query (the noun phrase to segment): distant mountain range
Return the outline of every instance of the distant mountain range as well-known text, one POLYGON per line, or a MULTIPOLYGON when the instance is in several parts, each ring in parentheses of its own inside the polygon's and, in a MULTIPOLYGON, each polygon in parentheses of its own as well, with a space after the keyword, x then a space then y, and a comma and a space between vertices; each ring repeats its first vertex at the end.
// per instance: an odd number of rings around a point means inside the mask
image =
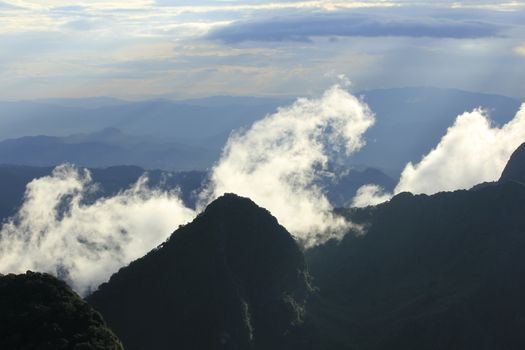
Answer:
POLYGON ((218 159, 223 145, 233 130, 247 126, 271 112, 281 105, 291 103, 288 99, 218 97, 197 100, 179 101, 158 100, 131 102, 109 99, 25 101, 0 103, 0 152, 0 163, 45 166, 51 166, 67 161, 81 166, 102 167, 117 165, 136 165, 151 169, 180 170, 203 170, 209 167, 218 159))
MULTIPOLYGON (((293 102, 292 98, 237 97, 220 96, 182 101, 158 100, 133 102, 107 98, 42 100, 0 103, 0 163, 27 165, 50 166, 66 161, 89 167, 105 167, 115 165, 137 165, 148 169, 181 170, 203 170, 210 167, 219 157, 222 148, 232 131, 247 127, 267 114, 275 112, 278 107, 288 105, 293 102)), ((517 100, 501 96, 434 88, 398 88, 392 89, 367 91, 355 94, 364 98, 376 115, 377 122, 366 134, 367 146, 349 160, 351 164, 365 165, 381 169, 395 178, 408 161, 417 161, 433 147, 459 114, 481 106, 489 110, 497 125, 511 120, 521 103, 517 100)))
MULTIPOLYGON (((194 208, 196 200, 194 191, 201 187, 206 177, 206 173, 197 171, 181 172, 169 172, 157 170, 147 171, 139 167, 133 166, 115 166, 113 167, 98 169, 90 169, 93 181, 101 186, 96 193, 91 194, 92 200, 97 198, 113 196, 118 192, 127 189, 133 184, 143 175, 147 174, 149 181, 148 183, 150 187, 168 190, 179 188, 181 197, 186 205, 194 208)), ((15 214, 18 208, 22 203, 26 186, 32 180, 38 178, 51 175, 53 167, 40 167, 9 165, 0 165, 0 192, 2 195, 0 198, 0 223, 9 217, 15 214)))
POLYGON ((90 134, 76 134, 65 137, 45 136, 30 136, 0 141, 0 162, 6 164, 38 166, 52 166, 64 163, 71 163, 86 167, 106 167, 124 165, 137 165, 149 169, 162 169, 184 171, 199 169, 205 169, 212 164, 219 155, 209 149, 172 142, 165 142, 157 141, 153 138, 129 136, 114 128, 109 128, 90 134))

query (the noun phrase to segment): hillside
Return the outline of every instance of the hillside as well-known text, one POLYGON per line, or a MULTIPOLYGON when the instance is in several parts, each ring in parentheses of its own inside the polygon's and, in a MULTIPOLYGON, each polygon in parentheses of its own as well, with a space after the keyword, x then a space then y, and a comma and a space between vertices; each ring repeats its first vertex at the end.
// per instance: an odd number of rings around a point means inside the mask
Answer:
POLYGON ((366 225, 366 233, 361 236, 348 235, 339 243, 333 242, 306 252, 307 262, 319 293, 309 309, 309 322, 322 333, 319 341, 325 349, 355 348, 362 349, 524 349, 525 335, 521 330, 525 325, 525 301, 522 296, 525 289, 525 257, 523 253, 525 246, 525 186, 514 182, 504 182, 476 190, 441 193, 431 196, 402 193, 383 205, 368 208, 343 210, 342 213, 354 221, 366 225))
POLYGON ((102 350, 123 350, 122 345, 115 335, 107 328, 101 315, 95 311, 64 283, 49 275, 45 274, 35 273, 29 271, 25 274, 19 275, 0 275, 0 349, 6 349, 79 350, 83 349, 102 350))

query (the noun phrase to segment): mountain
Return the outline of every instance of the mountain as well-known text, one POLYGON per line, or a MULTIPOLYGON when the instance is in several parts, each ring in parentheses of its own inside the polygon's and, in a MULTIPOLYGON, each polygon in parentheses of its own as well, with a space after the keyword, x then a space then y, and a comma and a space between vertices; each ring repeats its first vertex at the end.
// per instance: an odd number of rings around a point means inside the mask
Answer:
POLYGON ((308 273, 302 253, 292 236, 277 221, 271 214, 248 199, 228 193, 213 202, 191 223, 181 227, 161 246, 122 269, 86 300, 101 312, 128 349, 299 349, 301 344, 295 344, 293 334, 301 329, 306 299, 311 290, 308 273))
POLYGON ((525 142, 516 149, 511 156, 509 161, 504 169, 499 181, 515 181, 520 182, 525 184, 525 142))
POLYGON ((115 128, 132 135, 144 135, 158 140, 182 143, 189 146, 200 145, 205 148, 201 141, 222 134, 228 135, 232 130, 244 126, 248 126, 255 121, 276 110, 279 106, 288 104, 293 100, 289 98, 235 97, 222 96, 199 99, 176 101, 161 99, 142 101, 117 101, 105 98, 89 99, 34 101, 0 102, 0 139, 39 135, 64 136, 80 133, 92 133, 105 128, 115 128))
POLYGON ((401 193, 388 202, 375 207, 359 209, 342 209, 340 213, 363 226, 366 231, 355 234, 349 234, 340 242, 332 242, 307 251, 306 258, 318 294, 312 299, 307 310, 307 323, 319 332, 318 348, 327 349, 493 349, 525 349, 525 300, 523 296, 525 289, 525 254, 525 185, 510 181, 483 187, 476 190, 440 193, 430 196, 401 193))
POLYGON ((122 350, 123 348, 119 340, 107 327, 101 315, 95 311, 64 283, 49 275, 45 274, 35 273, 29 271, 25 274, 19 275, 0 275, 0 349, 6 349, 79 350, 83 349, 102 350, 122 350))

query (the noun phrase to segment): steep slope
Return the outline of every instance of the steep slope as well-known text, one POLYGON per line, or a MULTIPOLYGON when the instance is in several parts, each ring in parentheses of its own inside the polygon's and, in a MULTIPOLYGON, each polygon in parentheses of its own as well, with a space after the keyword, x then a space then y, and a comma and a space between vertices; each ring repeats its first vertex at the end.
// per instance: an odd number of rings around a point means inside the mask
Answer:
POLYGON ((103 350, 121 350, 122 346, 119 340, 106 326, 100 314, 95 311, 64 283, 47 274, 28 272, 22 275, 0 275, 0 349, 21 349, 78 350, 82 349, 103 350))
POLYGON ((231 194, 227 194, 213 202, 193 222, 178 229, 165 244, 122 269, 88 298, 89 302, 103 314, 128 349, 286 349, 292 347, 292 334, 298 329, 302 321, 304 307, 309 290, 308 275, 303 255, 292 237, 269 212, 247 199, 231 194))
POLYGON ((514 151, 509 160, 501 176, 499 181, 515 181, 520 182, 525 184, 525 143, 524 143, 514 151))
POLYGON ((442 193, 431 196, 402 193, 386 203, 372 208, 347 210, 343 213, 354 221, 367 225, 366 234, 360 236, 348 235, 339 243, 331 243, 306 252, 306 256, 314 283, 319 289, 318 297, 309 309, 311 326, 320 330, 322 348, 329 349, 353 348, 364 349, 525 349, 525 300, 523 296, 525 285, 525 186, 513 181, 484 187, 477 190, 442 193))

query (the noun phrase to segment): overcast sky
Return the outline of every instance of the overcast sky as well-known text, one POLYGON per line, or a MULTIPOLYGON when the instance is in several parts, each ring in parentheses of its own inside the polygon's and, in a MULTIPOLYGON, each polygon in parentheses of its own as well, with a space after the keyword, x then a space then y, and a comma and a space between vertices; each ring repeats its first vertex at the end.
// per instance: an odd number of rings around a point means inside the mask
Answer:
POLYGON ((217 95, 307 95, 320 92, 333 83, 338 75, 345 74, 352 82, 352 90, 409 86, 436 86, 495 93, 521 98, 525 96, 525 2, 449 1, 279 1, 270 1, 103 0, 65 1, 0 0, 0 100, 57 97, 113 96, 130 99, 156 97, 178 98, 217 95))

